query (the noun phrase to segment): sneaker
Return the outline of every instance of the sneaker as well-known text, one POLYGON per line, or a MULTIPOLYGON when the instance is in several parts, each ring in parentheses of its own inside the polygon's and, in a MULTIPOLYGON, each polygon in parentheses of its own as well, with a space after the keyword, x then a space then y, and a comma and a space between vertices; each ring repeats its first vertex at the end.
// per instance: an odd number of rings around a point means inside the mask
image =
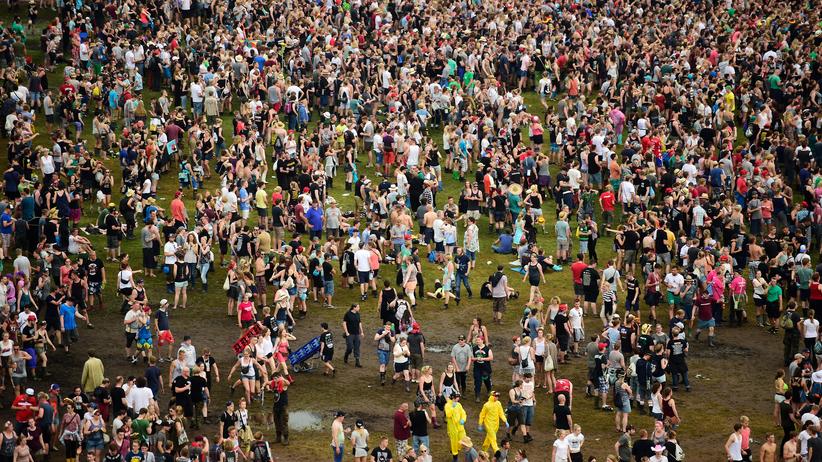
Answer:
POLYGON ((132 356, 131 359, 131 364, 137 364, 138 360, 137 356, 132 356))

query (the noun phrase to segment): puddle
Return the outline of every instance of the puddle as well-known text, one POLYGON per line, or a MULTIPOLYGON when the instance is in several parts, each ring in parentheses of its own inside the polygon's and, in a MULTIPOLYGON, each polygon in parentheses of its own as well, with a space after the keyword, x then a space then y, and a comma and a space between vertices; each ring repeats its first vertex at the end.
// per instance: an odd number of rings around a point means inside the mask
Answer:
POLYGON ((294 412, 289 412, 289 428, 294 431, 316 431, 322 429, 322 421, 320 415, 309 411, 296 411, 294 412))
POLYGON ((430 344, 426 343, 426 351, 433 353, 446 353, 450 354, 452 349, 453 345, 434 343, 430 344))

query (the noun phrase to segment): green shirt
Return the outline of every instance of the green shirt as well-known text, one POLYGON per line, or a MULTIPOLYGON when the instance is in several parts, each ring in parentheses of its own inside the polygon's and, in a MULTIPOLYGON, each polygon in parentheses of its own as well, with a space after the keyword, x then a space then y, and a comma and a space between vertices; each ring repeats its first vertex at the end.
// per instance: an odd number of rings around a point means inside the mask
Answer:
POLYGON ((811 268, 805 267, 800 267, 795 270, 798 286, 799 289, 809 289, 809 286, 813 271, 811 268))
POLYGON ((770 86, 771 89, 780 89, 781 79, 778 75, 775 74, 771 74, 768 78, 768 82, 770 86))
POLYGON ((140 443, 148 441, 148 430, 149 424, 148 420, 138 418, 133 420, 131 426, 132 432, 139 435, 140 443))
POLYGON ((768 302, 777 302, 782 295, 782 288, 777 285, 773 285, 768 287, 766 298, 768 302))

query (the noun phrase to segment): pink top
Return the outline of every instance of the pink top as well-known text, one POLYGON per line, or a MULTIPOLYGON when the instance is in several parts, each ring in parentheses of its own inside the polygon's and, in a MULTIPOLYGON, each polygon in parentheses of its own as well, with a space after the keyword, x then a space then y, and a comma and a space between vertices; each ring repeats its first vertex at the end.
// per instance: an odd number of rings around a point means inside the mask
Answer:
POLYGON ((745 292, 746 288, 746 280, 741 276, 737 276, 731 281, 730 288, 734 295, 739 295, 745 292))

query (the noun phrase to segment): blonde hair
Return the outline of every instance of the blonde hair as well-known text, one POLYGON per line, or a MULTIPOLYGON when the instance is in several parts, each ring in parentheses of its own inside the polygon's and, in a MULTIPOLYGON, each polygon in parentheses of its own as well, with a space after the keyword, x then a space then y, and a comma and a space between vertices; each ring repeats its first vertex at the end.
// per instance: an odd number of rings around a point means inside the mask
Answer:
POLYGON ((531 340, 530 336, 525 336, 522 340, 522 345, 529 345, 531 342, 531 340))

